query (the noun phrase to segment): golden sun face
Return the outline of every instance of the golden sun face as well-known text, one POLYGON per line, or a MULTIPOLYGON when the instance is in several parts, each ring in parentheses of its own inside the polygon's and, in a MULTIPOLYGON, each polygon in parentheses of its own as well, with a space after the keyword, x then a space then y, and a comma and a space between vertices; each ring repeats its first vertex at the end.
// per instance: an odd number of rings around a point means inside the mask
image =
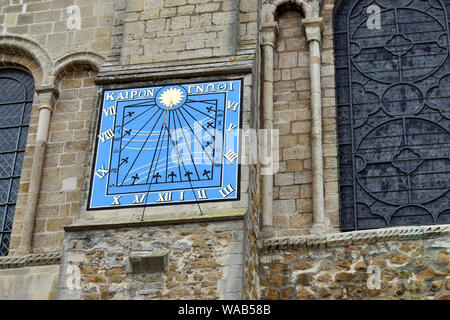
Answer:
POLYGON ((183 93, 181 90, 177 88, 172 87, 163 92, 159 98, 164 106, 169 109, 175 106, 181 102, 184 97, 183 93))

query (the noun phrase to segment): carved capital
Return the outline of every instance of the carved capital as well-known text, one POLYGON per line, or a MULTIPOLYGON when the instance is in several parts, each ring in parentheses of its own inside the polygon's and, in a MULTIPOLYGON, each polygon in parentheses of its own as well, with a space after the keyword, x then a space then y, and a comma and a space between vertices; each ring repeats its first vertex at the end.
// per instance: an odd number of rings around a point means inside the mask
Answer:
POLYGON ((261 45, 263 46, 267 46, 275 47, 276 37, 277 39, 278 33, 278 26, 276 22, 272 22, 274 23, 264 23, 261 27, 262 41, 261 45))
POLYGON ((321 42, 322 36, 321 34, 323 30, 323 19, 319 17, 315 18, 306 18, 302 20, 302 25, 304 26, 307 40, 309 42, 314 40, 319 42, 320 44, 321 42))
POLYGON ((38 94, 39 100, 39 110, 44 109, 48 109, 51 111, 53 111, 56 101, 59 96, 59 93, 57 89, 51 86, 42 86, 36 88, 36 93, 38 94))

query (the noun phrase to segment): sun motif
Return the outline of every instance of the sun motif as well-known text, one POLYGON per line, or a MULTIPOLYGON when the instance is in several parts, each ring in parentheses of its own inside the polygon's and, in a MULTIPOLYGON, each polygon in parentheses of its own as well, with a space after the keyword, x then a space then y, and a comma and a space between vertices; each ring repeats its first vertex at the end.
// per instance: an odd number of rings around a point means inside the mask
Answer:
POLYGON ((180 89, 172 87, 170 87, 170 88, 164 91, 159 98, 161 102, 166 108, 170 109, 178 104, 182 101, 184 97, 183 93, 180 89))

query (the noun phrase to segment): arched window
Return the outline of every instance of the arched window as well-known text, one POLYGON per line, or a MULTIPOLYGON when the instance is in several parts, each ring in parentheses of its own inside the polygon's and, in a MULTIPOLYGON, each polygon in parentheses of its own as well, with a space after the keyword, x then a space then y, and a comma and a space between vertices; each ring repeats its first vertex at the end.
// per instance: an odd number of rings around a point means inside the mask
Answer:
POLYGON ((450 91, 449 24, 450 0, 347 0, 341 2, 335 13, 334 27, 338 118, 341 225, 343 230, 366 229, 406 225, 450 224, 450 91))
POLYGON ((32 76, 27 72, 17 69, 0 69, 0 256, 6 256, 8 251, 19 184, 27 138, 34 92, 34 81, 32 76))

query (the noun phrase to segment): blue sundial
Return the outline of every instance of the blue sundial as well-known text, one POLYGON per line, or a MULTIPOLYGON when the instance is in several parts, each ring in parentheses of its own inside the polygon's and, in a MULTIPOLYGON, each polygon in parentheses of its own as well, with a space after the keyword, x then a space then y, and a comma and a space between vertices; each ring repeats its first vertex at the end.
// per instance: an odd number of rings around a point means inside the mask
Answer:
POLYGON ((225 80, 213 82, 168 85, 134 89, 105 90, 103 95, 88 205, 88 209, 98 209, 150 205, 165 205, 181 203, 213 201, 235 200, 239 198, 239 140, 242 85, 242 80, 225 80))

